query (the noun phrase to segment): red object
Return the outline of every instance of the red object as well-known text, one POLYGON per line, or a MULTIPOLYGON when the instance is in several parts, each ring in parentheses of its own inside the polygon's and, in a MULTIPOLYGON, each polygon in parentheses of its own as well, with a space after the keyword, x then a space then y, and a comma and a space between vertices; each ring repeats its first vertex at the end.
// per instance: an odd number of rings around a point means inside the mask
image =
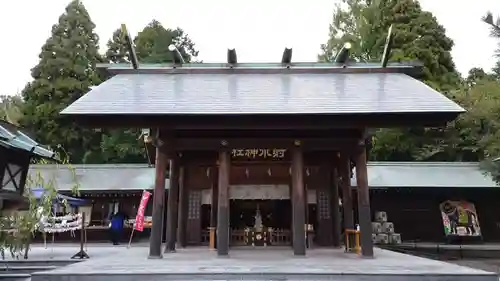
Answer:
POLYGON ((142 232, 144 228, 144 213, 151 193, 147 191, 143 191, 140 204, 137 213, 135 223, 135 230, 138 231, 142 232))

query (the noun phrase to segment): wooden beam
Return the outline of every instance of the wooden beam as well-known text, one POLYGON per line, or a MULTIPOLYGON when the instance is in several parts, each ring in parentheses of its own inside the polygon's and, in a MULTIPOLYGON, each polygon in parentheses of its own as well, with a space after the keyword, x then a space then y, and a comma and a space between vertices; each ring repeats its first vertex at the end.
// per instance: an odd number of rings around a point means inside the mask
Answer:
POLYGON ((180 169, 178 156, 174 154, 170 159, 170 177, 169 175, 170 184, 168 192, 167 213, 166 242, 165 253, 172 253, 176 251, 177 234, 179 201, 179 175, 180 169))
POLYGON ((339 165, 338 167, 339 162, 336 156, 334 160, 334 165, 332 165, 330 188, 331 188, 331 197, 329 197, 331 203, 331 207, 333 227, 332 232, 333 230, 333 247, 339 248, 341 245, 341 221, 339 201, 339 179, 338 181, 339 173, 339 165))
POLYGON ((289 65, 291 63, 292 59, 292 48, 285 48, 283 53, 281 63, 289 65))
POLYGON ((339 168, 339 177, 342 193, 342 203, 344 223, 344 229, 354 229, 354 221, 352 195, 352 190, 350 182, 350 169, 351 171, 349 153, 346 151, 341 151, 340 156, 338 170, 339 168))
POLYGON ((351 43, 347 42, 344 45, 337 54, 334 61, 335 63, 344 64, 344 65, 348 62, 350 50, 352 46, 351 43))
POLYGON ((367 169, 366 149, 363 142, 359 149, 355 159, 356 167, 357 192, 358 202, 358 217, 360 229, 361 247, 362 256, 367 257, 373 257, 374 254, 373 247, 371 217, 370 198, 369 193, 367 169))
MULTIPOLYGON (((268 139, 264 138, 232 138, 227 140, 229 149, 249 149, 254 148, 259 149, 271 149, 275 148, 280 149, 291 149, 294 145, 294 140, 290 138, 272 138, 268 139)), ((303 150, 308 151, 337 151, 341 149, 356 147, 358 139, 348 138, 343 139, 341 138, 336 139, 332 138, 306 138, 301 139, 303 150)), ((220 138, 180 138, 176 140, 176 150, 180 151, 187 150, 200 151, 217 149, 220 145, 220 138)))
POLYGON ((429 112, 425 113, 414 113, 360 114, 330 115, 280 115, 230 115, 175 115, 171 116, 158 114, 131 114, 125 113, 121 114, 89 115, 85 114, 79 115, 64 115, 83 126, 99 128, 126 127, 131 128, 160 127, 172 130, 267 130, 271 131, 280 130, 314 130, 358 128, 365 128, 369 127, 380 128, 421 126, 434 127, 446 125, 448 121, 455 119, 460 113, 456 112, 429 112))
POLYGON ((390 56, 390 55, 392 48, 393 34, 392 32, 393 28, 393 24, 391 24, 391 25, 389 28, 384 49, 382 58, 381 63, 382 67, 385 68, 387 67, 390 56))
POLYGON ((227 52, 227 63, 231 65, 231 66, 237 64, 237 56, 236 51, 233 47, 233 49, 228 49, 227 52))
POLYGON ((210 224, 209 234, 210 236, 210 246, 209 244, 210 249, 215 250, 216 246, 215 242, 216 240, 217 219, 218 213, 217 211, 218 207, 218 170, 212 169, 210 169, 211 173, 212 189, 211 203, 210 224))
POLYGON ((230 152, 226 148, 222 148, 219 153, 218 185, 218 199, 217 222, 217 252, 218 256, 227 256, 229 250, 230 228, 229 221, 230 217, 229 208, 229 192, 230 170, 230 152))
POLYGON ((177 236, 177 243, 179 247, 185 248, 186 246, 187 225, 188 197, 188 192, 186 184, 186 174, 187 168, 183 164, 179 171, 179 204, 177 236))
POLYGON ((303 154, 300 146, 300 142, 296 140, 296 146, 293 148, 292 153, 291 177, 292 181, 292 196, 293 240, 293 247, 294 255, 299 256, 304 256, 306 253, 306 232, 305 228, 306 221, 305 190, 303 172, 304 168, 303 161, 303 154))
POLYGON ((153 203, 152 226, 151 230, 150 239, 149 258, 153 259, 157 259, 162 258, 161 248, 162 240, 163 220, 165 188, 165 177, 167 162, 167 156, 158 149, 157 149, 156 153, 155 170, 156 171, 155 186, 153 196, 153 203))
POLYGON ((122 36, 123 34, 126 44, 127 48, 129 52, 130 59, 134 70, 136 70, 139 68, 139 64, 137 56, 135 49, 133 40, 125 24, 121 24, 122 36))

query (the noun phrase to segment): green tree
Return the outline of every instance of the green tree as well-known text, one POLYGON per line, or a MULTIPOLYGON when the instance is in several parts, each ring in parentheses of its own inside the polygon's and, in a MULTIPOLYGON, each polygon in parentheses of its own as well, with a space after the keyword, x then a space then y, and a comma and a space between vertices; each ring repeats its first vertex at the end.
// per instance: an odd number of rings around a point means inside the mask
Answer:
MULTIPOLYGON (((481 163, 483 168, 489 173, 498 184, 500 184, 500 134, 499 122, 500 116, 499 114, 500 110, 497 110, 495 116, 490 116, 486 120, 487 124, 489 125, 493 124, 498 126, 492 128, 488 128, 493 136, 487 138, 487 145, 485 149, 485 160, 481 163)), ((491 33, 491 37, 498 39, 498 47, 495 54, 497 61, 492 70, 492 75, 500 82, 500 16, 495 19, 491 12, 488 12, 482 19, 485 23, 489 25, 491 33)), ((500 93, 500 83, 494 84, 492 83, 490 90, 492 94, 491 98, 491 102, 488 102, 484 105, 488 107, 483 110, 490 109, 499 103, 498 101, 500 93)))
POLYGON ((107 45, 107 50, 105 54, 105 57, 108 63, 129 63, 130 59, 129 52, 126 45, 125 36, 123 33, 121 27, 113 32, 112 38, 108 40, 107 45))
POLYGON ((423 11, 418 1, 412 0, 342 0, 342 3, 338 4, 335 9, 327 43, 321 46, 322 51, 318 58, 323 61, 331 61, 334 56, 346 42, 351 42, 353 46, 351 53, 352 57, 359 61, 380 61, 382 56, 389 27, 393 24, 393 43, 390 61, 421 61, 424 65, 423 80, 435 88, 445 90, 454 89, 458 84, 460 80, 451 56, 451 50, 454 42, 445 34, 445 30, 430 12, 423 11))
POLYGON ((177 47, 185 62, 190 62, 197 57, 198 52, 195 48, 195 45, 188 35, 181 28, 171 29, 163 27, 161 23, 156 20, 151 21, 134 39, 138 60, 143 63, 169 63, 173 61, 172 53, 168 49, 169 45, 173 44, 177 47))
MULTIPOLYGON (((187 34, 181 28, 173 29, 165 29, 158 21, 153 20, 135 37, 134 42, 138 58, 141 63, 167 63, 172 62, 173 58, 171 53, 168 49, 169 45, 175 44, 186 62, 189 62, 198 55, 198 51, 195 49, 194 44, 187 34)), ((99 152, 103 161, 107 163, 142 163, 146 161, 146 156, 144 142, 139 138, 140 134, 140 130, 135 128, 121 129, 105 130, 102 135, 101 146, 99 152)), ((106 61, 112 63, 130 63, 130 57, 121 28, 114 31, 111 39, 107 42, 106 61)))
POLYGON ((33 81, 28 84, 21 93, 24 100, 23 117, 20 121, 21 125, 28 127, 33 130, 37 140, 55 149, 60 145, 66 148, 72 163, 88 162, 86 158, 89 152, 99 146, 100 137, 91 130, 81 128, 68 118, 60 115, 60 111, 86 93, 92 85, 96 85, 101 81, 94 65, 101 60, 98 51, 98 36, 94 32, 95 26, 83 4, 78 0, 73 0, 66 8, 65 12, 59 17, 59 22, 52 27, 52 34, 43 46, 39 56, 40 61, 32 70, 33 81))
POLYGON ((19 125, 19 121, 22 116, 22 108, 23 102, 21 96, 17 95, 5 96, 0 96, 0 118, 7 121, 12 124, 19 125))
MULTIPOLYGON (((399 62, 419 60, 424 64, 422 81, 436 89, 447 92, 457 88, 461 81, 452 59, 451 52, 453 42, 445 33, 444 29, 430 12, 423 11, 418 1, 412 0, 343 0, 335 8, 327 42, 321 46, 321 52, 318 58, 322 61, 332 61, 335 55, 347 41, 352 44, 351 57, 357 61, 366 62, 372 62, 381 60, 389 28, 393 24, 393 39, 392 50, 389 60, 399 62)), ((449 155, 444 155, 448 150, 441 147, 446 136, 452 128, 429 129, 425 128, 412 128, 410 129, 383 129, 378 131, 375 136, 371 156, 371 160, 387 160, 398 161, 451 159, 449 155)))
POLYGON ((487 80, 495 80, 496 78, 495 73, 491 74, 486 72, 481 68, 473 68, 469 70, 468 75, 465 80, 464 82, 465 82, 467 86, 471 87, 477 83, 478 81, 487 80))
MULTIPOLYGON (((49 217, 48 223, 53 222, 49 219, 54 216, 53 204, 56 200, 68 210, 68 202, 58 200, 57 190, 58 190, 56 177, 47 178, 38 173, 34 176, 28 175, 26 180, 25 195, 28 199, 29 205, 27 210, 3 210, 0 214, 0 245, 0 255, 3 260, 8 252, 12 258, 19 259, 22 257, 27 260, 33 236, 43 230, 39 225, 41 216, 49 217), (35 188, 43 188, 44 194, 41 198, 36 198, 32 191, 35 188)), ((73 195, 79 196, 79 189, 80 185, 74 168, 69 162, 67 155, 58 154, 56 158, 61 160, 57 165, 57 170, 63 166, 71 172, 72 191, 73 195)), ((49 161, 42 159, 36 159, 37 164, 49 164, 49 161)))
POLYGON ((492 70, 493 75, 498 79, 500 79, 500 17, 497 17, 495 21, 493 15, 491 12, 487 12, 487 14, 483 17, 482 21, 489 25, 491 34, 490 33, 491 37, 498 39, 498 47, 495 54, 497 61, 495 65, 492 70))

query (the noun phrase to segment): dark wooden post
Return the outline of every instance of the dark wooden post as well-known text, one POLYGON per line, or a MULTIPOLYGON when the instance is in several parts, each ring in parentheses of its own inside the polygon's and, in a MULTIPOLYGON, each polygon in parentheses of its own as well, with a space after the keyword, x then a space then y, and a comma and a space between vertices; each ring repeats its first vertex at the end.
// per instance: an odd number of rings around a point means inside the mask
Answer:
POLYGON ((186 248, 186 239, 187 217, 187 191, 188 193, 187 187, 185 183, 186 173, 186 168, 184 167, 180 167, 179 174, 179 210, 178 219, 177 238, 177 242, 179 247, 186 248))
POLYGON ((363 141, 362 144, 357 152, 356 159, 356 176, 358 196, 358 206, 359 224, 361 233, 360 236, 362 252, 362 256, 367 257, 373 257, 373 244, 372 237, 371 216, 369 192, 367 173, 366 148, 363 141))
MULTIPOLYGON (((230 155, 228 150, 224 147, 219 153, 218 168, 218 199, 217 222, 217 229, 216 233, 217 239, 217 252, 218 256, 227 256, 229 249, 229 190, 230 168, 230 155)), ((227 145, 226 141, 222 141, 223 146, 227 145)))
POLYGON ((339 201, 339 196, 338 165, 338 161, 335 161, 335 166, 333 167, 332 176, 331 186, 332 190, 331 195, 331 201, 333 229, 333 241, 332 245, 335 247, 341 247, 341 221, 339 201))
POLYGON ((292 190, 292 202, 293 234, 293 245, 294 255, 306 255, 306 250, 305 223, 306 223, 305 214, 306 214, 305 207, 305 191, 303 173, 304 166, 303 163, 303 154, 300 145, 300 141, 295 141, 295 145, 292 149, 291 153, 292 165, 291 164, 292 190))
POLYGON ((165 253, 171 252, 175 252, 176 248, 175 249, 178 220, 178 211, 179 189, 179 170, 180 170, 178 157, 174 152, 170 161, 170 184, 168 193, 167 212, 166 241, 165 253))
POLYGON ((350 174, 350 159, 345 151, 340 153, 339 168, 339 178, 341 186, 342 192, 342 201, 344 224, 344 229, 354 229, 353 203, 351 186, 350 181, 351 183, 350 174))
POLYGON ((163 220, 165 189, 165 175, 167 163, 167 158, 165 153, 160 150, 160 148, 156 148, 155 173, 156 171, 155 180, 155 186, 153 196, 153 203, 152 226, 151 230, 150 239, 149 258, 162 258, 161 248, 162 240, 163 220))
POLYGON ((218 198, 218 172, 213 172, 212 179, 212 189, 211 204, 210 225, 209 233, 210 233, 210 247, 213 251, 216 247, 216 238, 217 220, 218 198))

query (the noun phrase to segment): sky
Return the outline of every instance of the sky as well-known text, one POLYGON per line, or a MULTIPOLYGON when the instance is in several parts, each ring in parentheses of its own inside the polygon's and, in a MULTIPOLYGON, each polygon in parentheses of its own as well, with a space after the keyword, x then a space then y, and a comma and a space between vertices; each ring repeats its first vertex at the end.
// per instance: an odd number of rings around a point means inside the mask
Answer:
MULTIPOLYGON (((153 19, 159 20, 164 26, 171 28, 180 27, 187 32, 200 52, 199 58, 205 62, 225 62, 227 48, 236 48, 239 62, 275 62, 280 60, 284 47, 293 47, 293 61, 315 61, 321 44, 326 42, 336 0, 237 0, 135 0, 82 0, 96 25, 96 31, 100 38, 101 49, 121 23, 125 23, 133 36, 153 19)), ((52 25, 56 23, 70 0, 17 0, 1 7, 0 14, 0 32, 2 39, 0 43, 1 61, 3 65, 0 69, 0 94, 18 94, 31 79, 30 69, 37 64, 41 47, 50 35, 52 25)), ((489 36, 489 29, 480 19, 489 10, 500 16, 500 0, 420 0, 422 7, 431 12, 446 29, 447 35, 453 39, 455 43, 452 54, 458 69, 463 74, 473 67, 491 68, 495 62, 493 56, 497 42, 489 36)))

